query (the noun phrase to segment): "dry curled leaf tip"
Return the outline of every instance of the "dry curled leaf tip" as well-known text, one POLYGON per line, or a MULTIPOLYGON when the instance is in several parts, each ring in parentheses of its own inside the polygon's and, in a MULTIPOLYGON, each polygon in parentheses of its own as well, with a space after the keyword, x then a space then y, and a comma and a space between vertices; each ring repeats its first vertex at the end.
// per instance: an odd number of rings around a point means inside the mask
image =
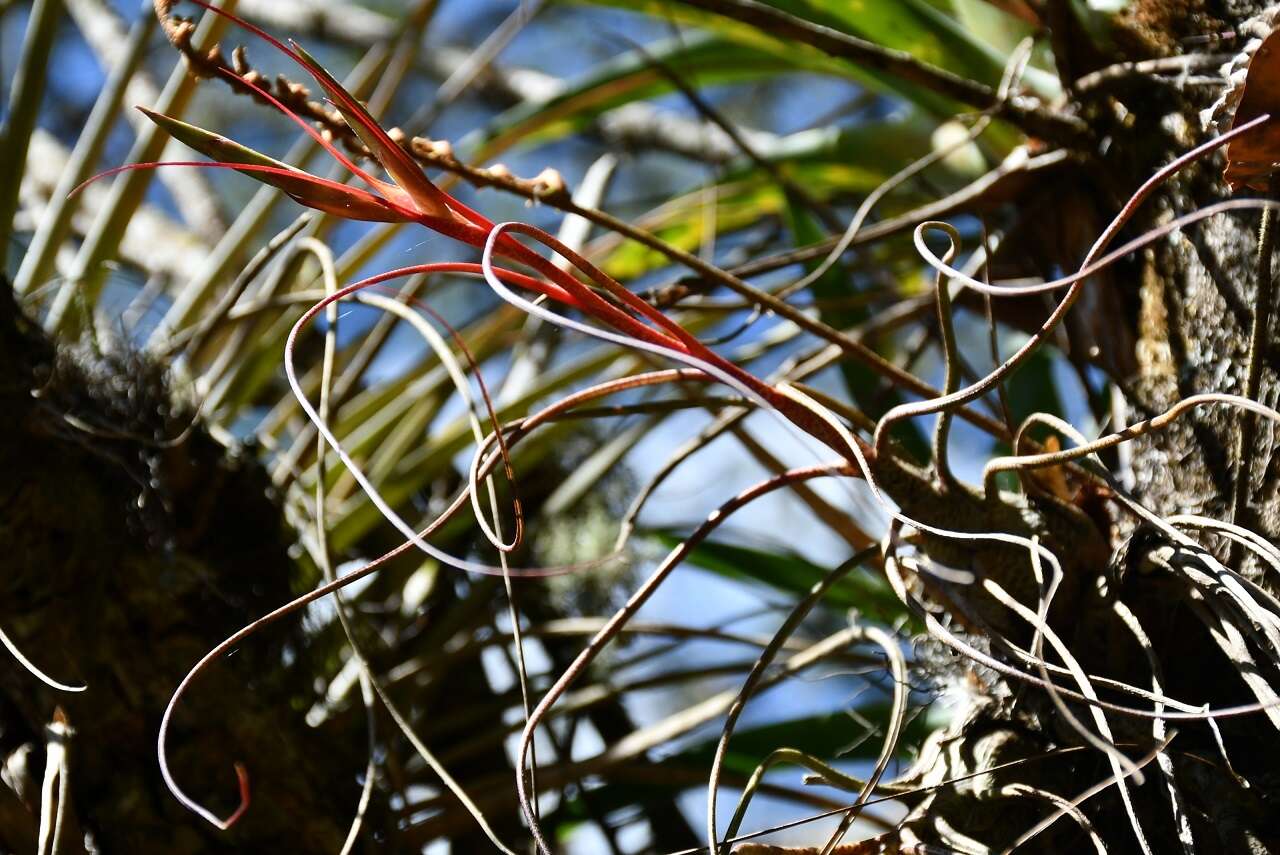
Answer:
MULTIPOLYGON (((1253 39, 1220 70, 1227 83, 1222 94, 1213 105, 1200 114, 1205 127, 1221 130, 1237 127, 1263 116, 1280 116, 1280 30, 1276 11, 1269 11, 1241 27, 1245 33, 1262 36, 1253 39)), ((1269 190, 1272 175, 1280 168, 1280 122, 1266 121, 1260 127, 1233 141, 1227 146, 1224 179, 1233 192, 1247 187, 1262 191, 1269 190)))

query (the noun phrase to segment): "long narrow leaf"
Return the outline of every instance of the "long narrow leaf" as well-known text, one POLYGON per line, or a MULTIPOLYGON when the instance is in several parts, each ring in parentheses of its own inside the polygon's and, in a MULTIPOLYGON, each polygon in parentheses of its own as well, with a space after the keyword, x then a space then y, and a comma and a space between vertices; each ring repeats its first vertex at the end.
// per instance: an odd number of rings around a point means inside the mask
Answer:
MULTIPOLYGON (((804 595, 830 571, 792 553, 759 549, 728 542, 711 540, 702 543, 689 554, 688 562, 731 579, 751 580, 791 594, 804 595)), ((846 577, 831 587, 825 601, 831 607, 843 609, 855 608, 886 622, 891 622, 905 615, 904 607, 884 580, 865 573, 855 573, 846 577)), ((682 535, 670 530, 654 530, 649 534, 665 548, 672 548, 682 540, 682 535)))
POLYGON ((112 70, 94 106, 57 185, 51 195, 49 206, 39 225, 14 281, 14 291, 21 295, 46 280, 53 271, 55 255, 71 230, 71 218, 79 203, 68 197, 71 191, 88 178, 100 156, 108 135, 120 112, 120 106, 127 87, 145 56, 145 50, 150 36, 155 30, 157 19, 153 14, 142 14, 131 28, 123 59, 112 70))
POLYGON ((35 127, 47 77, 48 59, 57 25, 62 13, 62 0, 35 0, 29 18, 21 54, 11 87, 8 116, 0 135, 0 260, 7 259, 13 221, 17 209, 20 185, 31 135, 35 127))

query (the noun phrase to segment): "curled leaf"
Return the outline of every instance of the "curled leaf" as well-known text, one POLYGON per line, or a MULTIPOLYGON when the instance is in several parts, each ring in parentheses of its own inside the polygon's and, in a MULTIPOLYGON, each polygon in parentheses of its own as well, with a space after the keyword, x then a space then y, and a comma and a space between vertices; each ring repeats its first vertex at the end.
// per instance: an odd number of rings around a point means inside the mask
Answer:
MULTIPOLYGON (((1262 191, 1269 191, 1272 176, 1280 166, 1280 122, 1268 121, 1256 130, 1241 137, 1229 144, 1226 150, 1227 165, 1224 172, 1224 178, 1233 191, 1246 187, 1262 191)), ((1257 48, 1248 64, 1247 73, 1232 122, 1234 128, 1263 115, 1280 116, 1280 28, 1272 31, 1257 48)))

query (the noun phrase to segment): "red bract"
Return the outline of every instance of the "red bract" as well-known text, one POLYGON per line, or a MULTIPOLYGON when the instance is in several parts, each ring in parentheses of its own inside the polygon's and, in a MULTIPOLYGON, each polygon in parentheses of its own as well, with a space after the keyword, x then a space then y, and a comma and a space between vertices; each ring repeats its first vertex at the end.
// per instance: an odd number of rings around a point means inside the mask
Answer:
MULTIPOLYGON (((477 248, 484 247, 496 224, 434 185, 413 159, 341 85, 296 43, 285 44, 261 29, 202 0, 190 2, 229 19, 265 40, 310 73, 392 182, 382 181, 359 167, 311 125, 251 79, 235 78, 300 126, 344 166, 368 185, 369 191, 314 176, 211 132, 157 113, 143 111, 178 139, 217 161, 203 166, 235 169, 281 189, 303 205, 350 219, 386 222, 413 222, 477 248)), ((565 251, 552 236, 529 225, 519 230, 559 252, 614 300, 610 301, 580 279, 553 264, 506 233, 498 234, 493 253, 527 266, 548 281, 514 278, 510 271, 501 271, 503 280, 528 288, 531 281, 539 283, 531 289, 576 309, 633 340, 661 348, 675 357, 693 357, 745 386, 795 424, 836 450, 847 451, 847 443, 777 390, 710 350, 682 327, 577 254, 565 251)), ((166 164, 151 163, 123 168, 152 168, 166 164)))
MULTIPOLYGON (((297 380, 292 360, 293 345, 300 331, 326 307, 368 286, 411 272, 481 273, 506 300, 512 298, 507 286, 537 293, 577 310, 616 333, 557 317, 558 321, 594 335, 682 362, 707 379, 724 383, 763 408, 777 410, 799 428, 844 453, 850 450, 845 438, 807 408, 706 347, 689 332, 543 230, 517 223, 496 224, 434 185, 411 156, 375 120, 361 104, 297 44, 284 43, 252 25, 201 0, 191 2, 225 17, 264 39, 309 72, 390 180, 384 180, 361 168, 326 137, 250 77, 219 69, 299 125, 366 188, 321 178, 270 157, 213 132, 152 111, 142 112, 175 138, 213 160, 207 163, 139 163, 115 170, 181 165, 235 170, 280 189, 302 205, 348 219, 379 222, 415 223, 484 251, 482 264, 449 262, 421 265, 381 274, 340 289, 309 309, 296 323, 286 345, 284 368, 301 406, 383 516, 408 538, 397 552, 415 545, 446 565, 486 573, 484 566, 450 556, 425 542, 429 531, 417 533, 384 502, 308 401, 297 380), (509 232, 524 233, 560 255, 610 298, 521 243, 509 232), (491 262, 499 255, 532 269, 536 276, 495 267, 491 262)), ((241 775, 241 806, 224 820, 198 804, 181 790, 168 767, 166 740, 173 709, 190 682, 208 664, 265 622, 273 621, 354 578, 353 574, 275 611, 215 648, 188 674, 171 699, 162 720, 157 746, 162 775, 173 794, 187 807, 220 829, 229 828, 247 808, 247 778, 241 775)), ((547 311, 518 298, 529 312, 547 311)), ((382 563, 381 558, 364 568, 369 573, 382 563)))
MULTIPOLYGON (((394 141, 360 103, 296 43, 284 43, 257 27, 202 0, 191 2, 227 18, 260 37, 295 61, 314 78, 374 159, 392 180, 386 182, 364 171, 307 122, 251 79, 235 78, 304 129, 340 163, 369 186, 367 190, 312 175, 205 129, 144 109, 145 114, 175 138, 212 159, 215 163, 137 163, 104 173, 99 178, 122 170, 177 165, 234 169, 280 189, 302 205, 349 219, 380 222, 414 222, 474 247, 482 247, 495 224, 434 185, 408 153, 394 141)), ((670 319, 602 273, 593 272, 592 278, 631 313, 608 301, 582 281, 554 265, 510 236, 503 235, 497 243, 497 254, 526 265, 551 282, 534 289, 581 311, 633 338, 716 363, 736 373, 742 373, 700 343, 670 319)))

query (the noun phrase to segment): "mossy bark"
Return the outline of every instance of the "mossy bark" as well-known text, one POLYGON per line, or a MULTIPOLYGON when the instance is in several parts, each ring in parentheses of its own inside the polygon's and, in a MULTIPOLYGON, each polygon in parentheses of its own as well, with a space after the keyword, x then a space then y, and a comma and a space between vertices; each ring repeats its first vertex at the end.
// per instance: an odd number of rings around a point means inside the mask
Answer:
MULTIPOLYGON (((0 579, 0 626, 39 667, 65 681, 88 684, 82 694, 61 693, 44 686, 9 658, 0 672, 0 755, 7 759, 0 795, 0 850, 30 853, 38 820, 47 726, 59 706, 69 721, 69 812, 95 851, 106 853, 260 852, 337 852, 358 794, 363 744, 330 744, 302 722, 297 700, 312 695, 312 671, 290 630, 268 631, 199 678, 177 716, 171 744, 173 772, 190 793, 219 813, 231 812, 238 797, 232 761, 243 761, 251 776, 253 799, 260 804, 228 833, 220 833, 183 809, 164 788, 154 750, 160 712, 183 675, 210 647, 252 619, 291 597, 294 568, 267 479, 251 458, 234 458, 197 428, 180 443, 163 442, 181 432, 192 414, 172 411, 162 371, 137 358, 74 360, 60 354, 18 310, 7 287, 0 289, 0 384, 0 548, 5 572, 0 579)), ((64 851, 83 851, 77 839, 64 841, 64 851)))

